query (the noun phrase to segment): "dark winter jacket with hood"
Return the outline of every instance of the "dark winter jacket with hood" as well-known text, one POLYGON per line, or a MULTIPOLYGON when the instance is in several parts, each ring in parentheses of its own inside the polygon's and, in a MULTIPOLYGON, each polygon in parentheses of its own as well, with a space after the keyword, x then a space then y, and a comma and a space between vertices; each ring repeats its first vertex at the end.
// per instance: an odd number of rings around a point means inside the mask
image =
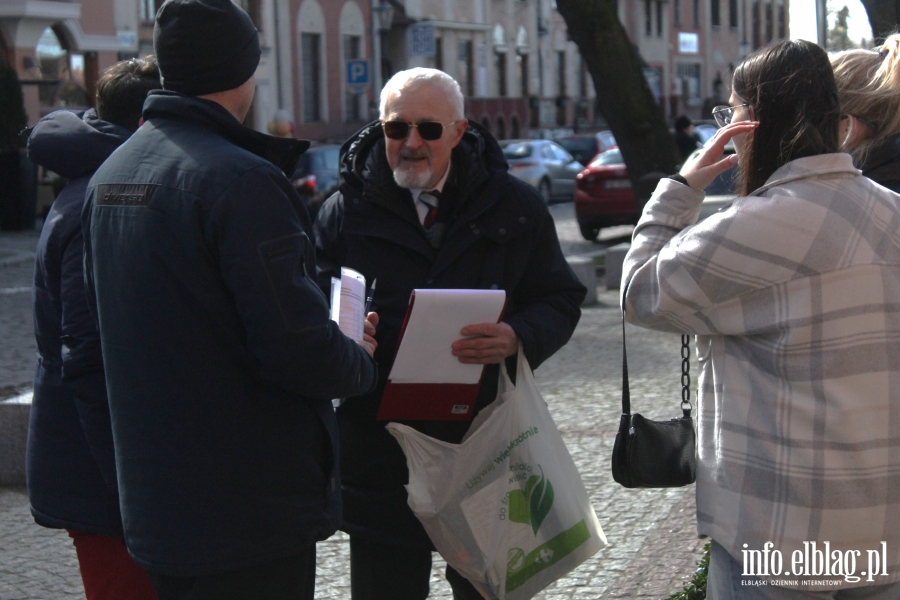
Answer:
MULTIPOLYGON (((447 220, 439 250, 431 246, 420 223, 409 191, 397 186, 387 161, 381 125, 373 123, 343 145, 341 158, 342 180, 341 191, 328 200, 318 214, 315 226, 318 247, 319 285, 328 290, 329 281, 344 265, 362 273, 368 281, 378 278, 372 309, 379 314, 377 359, 380 377, 376 390, 344 401, 337 410, 341 436, 344 503, 343 531, 418 547, 432 547, 429 539, 407 505, 408 468, 402 450, 376 416, 412 290, 416 288, 504 289, 509 297, 504 319, 514 330, 533 369, 567 343, 580 317, 580 304, 587 293, 568 265, 560 248, 554 223, 536 190, 507 173, 508 165, 496 140, 481 126, 472 122, 452 155, 450 175, 442 193, 438 221, 447 220)), ((455 443, 461 442, 470 422, 415 422, 410 425, 436 438, 455 443)), ((496 395, 499 366, 486 367, 475 411, 491 403, 496 395)))
POLYGON ((27 446, 26 474, 32 513, 37 523, 49 527, 74 529, 89 533, 122 536, 112 436, 97 325, 86 303, 82 265, 83 247, 81 213, 88 181, 95 171, 132 133, 119 126, 100 120, 93 109, 81 114, 58 110, 37 122, 28 141, 29 156, 40 165, 70 180, 53 203, 45 222, 37 249, 33 291, 34 322, 38 353, 27 446))
POLYGON ((865 176, 895 192, 900 193, 900 133, 887 139, 876 147, 871 148, 863 165, 857 165, 863 172, 865 176))
POLYGON ((336 424, 331 399, 368 392, 376 378, 376 364, 357 343, 344 336, 329 318, 328 302, 315 283, 315 253, 308 213, 287 177, 307 143, 267 136, 244 127, 218 103, 169 92, 151 91, 144 105, 144 125, 97 172, 89 184, 83 217, 88 294, 95 294, 107 381, 126 543, 134 559, 151 572, 174 576, 200 576, 250 567, 303 552, 335 531, 341 515, 336 424))

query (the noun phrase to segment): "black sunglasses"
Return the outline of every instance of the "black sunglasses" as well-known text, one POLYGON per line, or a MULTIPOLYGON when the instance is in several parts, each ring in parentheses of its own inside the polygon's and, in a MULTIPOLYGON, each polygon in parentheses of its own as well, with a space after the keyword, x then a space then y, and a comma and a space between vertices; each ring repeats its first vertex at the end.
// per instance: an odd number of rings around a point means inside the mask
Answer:
POLYGON ((409 123, 404 121, 394 120, 383 122, 383 129, 386 137, 396 140, 403 140, 407 138, 412 128, 415 127, 418 131, 419 135, 423 140, 432 141, 440 139, 445 128, 455 124, 459 120, 455 120, 445 125, 436 121, 422 121, 418 123, 409 123))

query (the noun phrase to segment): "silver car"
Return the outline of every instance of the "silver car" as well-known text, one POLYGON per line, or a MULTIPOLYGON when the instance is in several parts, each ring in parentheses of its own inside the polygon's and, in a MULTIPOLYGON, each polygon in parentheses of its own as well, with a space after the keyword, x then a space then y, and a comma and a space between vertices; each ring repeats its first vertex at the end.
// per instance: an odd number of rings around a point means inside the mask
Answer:
MULTIPOLYGON (((717 212, 730 206, 737 194, 736 189, 737 183, 736 178, 736 169, 732 168, 718 175, 704 190, 706 194, 701 206, 699 221, 717 212)), ((734 141, 729 139, 724 148, 724 155, 727 156, 735 153, 734 141)), ((687 158, 686 163, 694 160, 702 150, 698 148, 687 158)), ((710 143, 708 139, 705 145, 710 143)))
POLYGON ((500 142, 510 167, 510 173, 534 186, 548 205, 551 200, 571 201, 574 196, 576 176, 583 170, 584 166, 573 158, 568 152, 555 142, 550 140, 509 140, 500 142))

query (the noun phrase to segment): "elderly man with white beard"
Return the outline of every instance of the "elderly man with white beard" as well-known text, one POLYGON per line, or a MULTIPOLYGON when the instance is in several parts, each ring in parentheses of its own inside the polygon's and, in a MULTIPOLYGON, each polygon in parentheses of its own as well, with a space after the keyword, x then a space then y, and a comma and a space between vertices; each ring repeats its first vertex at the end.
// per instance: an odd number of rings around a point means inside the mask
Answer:
MULTIPOLYGON (((552 218, 534 188, 508 174, 508 166, 500 146, 487 129, 464 118, 464 100, 458 84, 445 73, 433 69, 415 68, 395 74, 381 93, 381 119, 364 128, 343 145, 341 153, 341 189, 324 204, 315 223, 319 285, 329 291, 331 278, 347 266, 378 282, 371 309, 379 314, 376 357, 380 381, 372 392, 345 400, 337 410, 341 443, 342 492, 344 504, 342 529, 350 534, 352 599, 357 600, 418 600, 428 597, 433 545, 407 505, 408 468, 402 450, 376 417, 413 288, 505 289, 509 301, 501 323, 475 323, 463 328, 451 351, 463 363, 486 365, 474 414, 492 402, 496 395, 500 362, 512 357, 506 364, 512 374, 520 345, 533 370, 568 341, 579 319, 585 291, 563 257, 552 218)), ((418 421, 406 423, 434 438, 459 444, 472 421, 418 421)), ((481 600, 481 596, 465 578, 448 566, 447 576, 457 600, 481 600)))

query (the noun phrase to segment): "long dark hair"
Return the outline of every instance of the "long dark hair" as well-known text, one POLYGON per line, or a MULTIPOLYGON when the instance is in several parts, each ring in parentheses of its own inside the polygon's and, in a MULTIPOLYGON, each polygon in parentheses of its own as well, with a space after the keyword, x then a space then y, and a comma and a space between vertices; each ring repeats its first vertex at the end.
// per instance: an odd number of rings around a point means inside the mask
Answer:
POLYGON ((733 76, 733 92, 751 107, 759 126, 752 134, 751 150, 739 156, 739 194, 746 195, 760 187, 778 168, 795 159, 838 151, 838 133, 841 110, 833 71, 826 52, 813 43, 803 40, 782 40, 760 49, 748 56, 736 69, 733 76))

